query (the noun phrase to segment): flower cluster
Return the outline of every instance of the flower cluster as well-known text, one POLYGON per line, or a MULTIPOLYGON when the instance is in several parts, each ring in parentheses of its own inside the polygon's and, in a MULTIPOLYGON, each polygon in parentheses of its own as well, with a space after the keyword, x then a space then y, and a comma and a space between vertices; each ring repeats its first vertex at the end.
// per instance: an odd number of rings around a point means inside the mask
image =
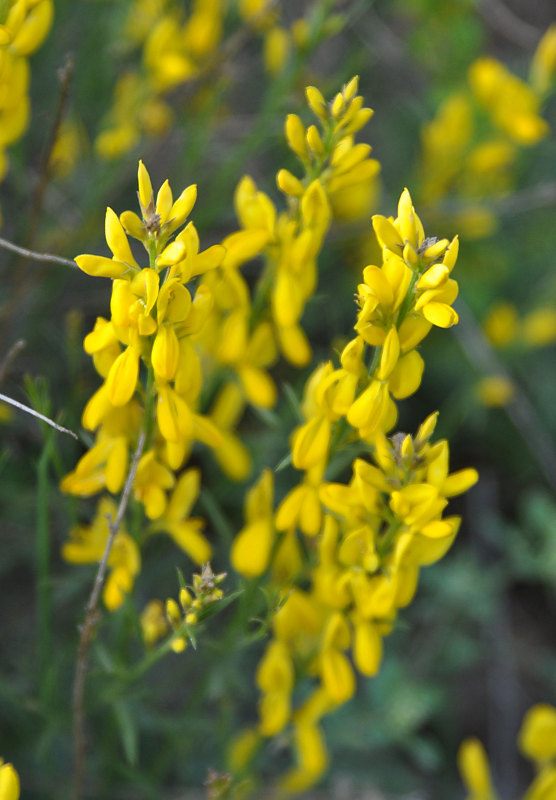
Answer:
POLYGON ((200 489, 199 471, 189 470, 176 477, 196 439, 217 448, 221 437, 210 419, 197 412, 202 382, 200 363, 192 342, 210 311, 211 297, 206 285, 200 284, 193 297, 186 284, 221 263, 225 251, 219 244, 200 252, 198 234, 192 221, 173 238, 190 213, 196 198, 196 186, 188 186, 175 201, 167 180, 155 196, 147 170, 140 161, 138 175, 142 219, 129 210, 119 217, 108 207, 104 233, 113 256, 79 255, 75 261, 86 274, 112 278, 111 319, 98 318, 93 331, 85 337, 84 346, 104 381, 85 407, 82 422, 85 429, 96 432, 94 444, 60 485, 63 491, 80 496, 94 495, 105 489, 114 494, 122 489, 128 471, 130 450, 134 447, 142 430, 147 434, 146 450, 140 458, 133 485, 134 498, 141 503, 151 523, 150 532, 164 530, 200 564, 210 556, 210 547, 201 532, 202 521, 187 518, 200 489), (149 266, 141 268, 133 255, 127 234, 141 242, 148 254, 149 266))
MULTIPOLYGON (((118 608, 124 601, 125 597, 132 589, 136 575, 140 572, 141 562, 139 547, 123 526, 120 526, 111 549, 107 563, 109 574, 103 589, 103 599, 106 607, 110 610, 118 608)), ((115 520, 117 511, 115 503, 110 498, 102 498, 98 505, 95 517, 89 526, 75 526, 70 532, 70 539, 62 546, 62 556, 66 561, 76 564, 100 563, 104 554, 110 533, 110 521, 115 520)))
POLYGON ((226 576, 226 572, 215 575, 208 561, 203 566, 202 573, 193 575, 193 583, 191 587, 182 586, 179 595, 179 604, 172 598, 168 598, 165 605, 159 600, 153 600, 148 603, 141 616, 141 625, 146 646, 151 647, 171 630, 173 631, 171 647, 175 652, 183 652, 187 645, 187 636, 191 636, 190 628, 196 625, 209 607, 223 598, 224 594, 220 587, 226 576))
POLYGON ((274 405, 276 398, 275 387, 265 370, 275 361, 279 350, 294 366, 305 366, 311 359, 311 347, 300 323, 306 303, 315 291, 317 279, 317 258, 337 207, 341 207, 343 192, 362 187, 370 192, 379 168, 378 162, 369 157, 371 147, 365 144, 355 144, 354 137, 372 115, 371 109, 363 108, 363 98, 357 95, 358 78, 354 78, 328 104, 316 87, 307 87, 307 98, 317 122, 306 129, 298 115, 288 114, 285 129, 288 144, 303 165, 306 174, 301 180, 284 168, 277 173, 277 184, 288 200, 288 209, 279 213, 271 199, 259 189, 250 177, 244 177, 238 185, 235 196, 235 206, 241 229, 222 240, 227 253, 220 268, 206 277, 216 301, 203 334, 204 348, 217 365, 233 369, 247 399, 256 405, 267 407, 274 405), (247 283, 238 268, 259 254, 263 256, 265 264, 252 303, 247 283))
MULTIPOLYGON (((263 39, 263 61, 265 68, 270 75, 276 75, 282 72, 288 61, 289 57, 294 51, 297 55, 310 47, 312 35, 312 21, 309 16, 298 17, 289 24, 281 19, 281 13, 282 9, 279 3, 270 3, 266 0, 240 0, 239 7, 239 13, 249 26, 261 35, 263 39)), ((319 39, 331 36, 340 31, 344 23, 343 17, 339 14, 331 14, 326 17, 322 26, 319 39)))
POLYGON ((318 724, 321 717, 351 697, 355 690, 355 668, 365 676, 375 675, 382 659, 382 637, 391 631, 399 609, 412 601, 421 567, 436 562, 450 548, 461 522, 457 516, 442 517, 449 498, 466 491, 478 478, 474 468, 450 474, 448 441, 431 442, 438 414, 428 416, 415 435, 385 436, 396 422, 396 401, 412 394, 419 386, 424 363, 416 348, 434 324, 445 329, 458 321, 452 306, 458 287, 450 276, 457 254, 457 241, 427 239, 407 190, 403 190, 396 219, 374 216, 373 223, 383 254, 382 267, 367 266, 358 293, 357 336, 344 348, 338 370, 330 362, 319 367, 308 380, 303 407, 306 421, 292 434, 292 464, 305 473, 302 482, 286 495, 273 514, 272 474, 267 470, 249 494, 246 506, 246 524, 234 542, 231 556, 234 567, 246 577, 262 576, 269 567, 272 581, 280 588, 284 601, 272 621, 273 636, 256 673, 260 695, 258 736, 271 737, 290 727, 299 765, 284 778, 283 789, 298 792, 313 784, 326 766, 326 750, 318 724), (350 443, 368 456, 354 458, 349 484, 324 479, 333 455, 350 443), (302 705, 294 710, 292 697, 297 675, 305 673, 313 677, 313 690, 302 705), (374 353, 365 361, 369 345, 374 353))
MULTIPOLYGON (((341 215, 345 194, 354 191, 364 197, 363 207, 367 210, 379 168, 378 162, 370 157, 370 145, 354 143, 354 136, 372 115, 371 109, 363 107, 363 98, 357 95, 358 78, 354 78, 328 104, 318 89, 309 86, 305 94, 318 123, 305 128, 297 115, 289 114, 284 130, 288 144, 303 166, 306 174, 301 180, 284 168, 278 172, 277 183, 289 202, 286 210, 279 212, 269 196, 258 189, 254 181, 246 175, 239 183, 235 193, 235 206, 241 228, 221 241, 227 251, 221 265, 205 277, 215 303, 199 337, 206 372, 220 372, 228 376, 216 398, 210 416, 222 432, 224 444, 215 454, 225 471, 234 479, 245 479, 249 468, 248 455, 233 430, 246 402, 266 409, 276 403, 276 387, 268 371, 281 352, 290 363, 301 368, 311 360, 311 348, 300 322, 306 303, 314 293, 317 281, 317 258, 333 217, 341 215), (264 267, 253 297, 240 268, 256 256, 263 256, 264 267)), ((349 212, 358 214, 362 208, 351 205, 349 212)))
POLYGON ((28 127, 30 115, 29 85, 30 71, 28 57, 39 48, 49 31, 52 23, 54 8, 52 0, 8 0, 0 5, 0 181, 4 177, 8 167, 6 148, 19 139, 28 127))
POLYGON ((513 185, 513 169, 521 148, 534 146, 549 133, 549 126, 540 114, 541 104, 555 73, 551 58, 555 37, 554 28, 547 31, 534 56, 530 84, 510 72, 502 63, 491 57, 480 57, 470 66, 466 88, 449 96, 441 105, 434 119, 422 129, 422 154, 423 200, 437 206, 446 195, 456 196, 461 200, 462 209, 457 215, 457 225, 468 237, 479 237, 490 234, 496 224, 492 211, 484 205, 484 200, 505 194, 513 185))
POLYGON ((178 3, 167 0, 135 0, 130 11, 124 35, 131 47, 141 46, 142 52, 142 70, 128 70, 118 80, 114 94, 114 102, 103 131, 97 136, 95 147, 102 158, 115 158, 132 149, 144 134, 155 136, 167 132, 173 121, 172 108, 164 96, 171 90, 198 77, 219 49, 223 35, 223 23, 226 4, 223 0, 195 0, 186 15, 178 3))
MULTIPOLYGON (((546 704, 539 704, 529 709, 523 721, 518 738, 519 749, 523 755, 534 763, 537 774, 524 796, 524 800, 552 800, 556 795, 556 708, 546 704)), ((496 800, 498 796, 494 787, 485 750, 478 739, 468 739, 462 743, 458 756, 459 769, 468 792, 467 800, 496 800)))

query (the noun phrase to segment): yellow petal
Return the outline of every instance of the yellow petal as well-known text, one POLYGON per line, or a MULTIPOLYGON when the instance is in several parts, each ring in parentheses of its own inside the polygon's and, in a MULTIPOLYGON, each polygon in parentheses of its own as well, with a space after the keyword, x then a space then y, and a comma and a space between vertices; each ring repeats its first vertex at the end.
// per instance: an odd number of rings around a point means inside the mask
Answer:
POLYGON ((106 211, 105 222, 105 234, 106 240, 115 260, 137 267, 138 266, 132 254, 128 240, 122 225, 116 214, 109 206, 106 211))
POLYGON ((125 276, 131 277, 135 272, 129 264, 105 257, 85 254, 78 256, 74 259, 80 269, 87 274, 93 276, 115 278, 121 278, 125 276))
POLYGON ((267 568, 273 539, 273 530, 270 521, 266 519, 258 519, 248 525, 239 532, 233 543, 230 556, 232 565, 236 571, 247 577, 251 577, 263 574, 267 568))
POLYGON ((137 352, 131 347, 127 347, 125 351, 114 361, 107 378, 106 383, 109 399, 113 406, 123 406, 130 400, 134 393, 138 378, 139 370, 139 357, 137 352))
POLYGON ((346 656, 338 650, 334 649, 328 649, 321 655, 321 673, 324 686, 327 692, 335 703, 343 703, 352 697, 355 691, 355 679, 352 667, 346 656))

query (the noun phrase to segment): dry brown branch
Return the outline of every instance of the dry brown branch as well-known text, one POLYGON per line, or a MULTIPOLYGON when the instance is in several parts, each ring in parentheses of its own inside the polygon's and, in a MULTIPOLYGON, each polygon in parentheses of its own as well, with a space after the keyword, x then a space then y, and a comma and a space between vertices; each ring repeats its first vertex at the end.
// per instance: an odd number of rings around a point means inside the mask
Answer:
POLYGON ((2 384, 6 378, 14 360, 25 347, 27 343, 22 339, 15 342, 9 350, 0 365, 0 384, 2 384))
POLYGON ((39 419, 60 432, 68 434, 77 440, 78 440, 78 435, 72 431, 56 423, 52 419, 17 401, 5 395, 0 393, 0 401, 12 406, 38 419, 39 419))
POLYGON ((84 694, 87 666, 87 656, 94 629, 98 619, 97 609, 101 591, 104 583, 109 556, 115 539, 126 511, 131 495, 131 491, 137 468, 145 444, 146 436, 143 431, 139 438, 119 504, 115 519, 108 520, 109 534, 104 553, 100 563, 86 608, 85 619, 80 629, 80 635, 74 679, 72 708, 73 713, 74 751, 74 800, 80 800, 84 797, 85 759, 86 752, 84 694))
POLYGON ((0 237, 0 247, 36 261, 55 263, 78 269, 77 264, 73 261, 56 255, 40 253, 32 251, 14 244, 0 237))

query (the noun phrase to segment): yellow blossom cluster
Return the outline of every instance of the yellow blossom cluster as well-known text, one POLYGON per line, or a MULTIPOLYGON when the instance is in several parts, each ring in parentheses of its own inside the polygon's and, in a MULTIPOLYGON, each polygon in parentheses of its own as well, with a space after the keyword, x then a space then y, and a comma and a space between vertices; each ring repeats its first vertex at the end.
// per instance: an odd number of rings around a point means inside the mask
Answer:
MULTIPOLYGON (((305 131, 299 118, 291 114, 285 127, 289 142, 305 164, 308 174, 303 182, 284 170, 278 175, 288 193, 289 210, 279 215, 270 199, 246 176, 236 191, 236 205, 242 229, 202 252, 193 222, 182 228, 196 201, 196 186, 188 186, 175 201, 167 180, 155 196, 147 170, 140 161, 138 175, 141 216, 127 210, 119 216, 109 207, 106 212, 105 235, 112 257, 85 254, 75 258, 80 269, 89 275, 112 279, 111 318, 98 317, 93 331, 86 336, 83 344, 104 382, 86 404, 82 419, 83 428, 95 433, 95 443, 62 482, 62 491, 81 496, 122 490, 129 466, 130 454, 142 430, 147 436, 147 446, 139 462, 133 485, 133 495, 143 506, 150 522, 147 533, 166 532, 199 564, 210 558, 210 547, 202 532, 203 522, 188 517, 200 489, 200 472, 188 469, 178 476, 196 440, 209 445, 222 468, 234 479, 244 479, 250 468, 249 452, 234 432, 247 401, 266 408, 275 404, 276 388, 266 369, 276 360, 279 344, 294 363, 305 364, 311 350, 298 320, 316 282, 316 258, 331 219, 329 198, 346 187, 373 179, 378 169, 367 145, 355 145, 352 138, 373 112, 364 108, 362 98, 356 95, 357 79, 353 79, 329 105, 315 87, 308 90, 309 101, 321 123, 321 134, 315 125, 305 131), (263 251, 268 262, 254 299, 238 267, 263 251), (200 411, 203 376, 210 378, 217 391, 208 414, 200 411), (148 255, 148 266, 139 266, 128 237, 140 241, 148 255), (193 297, 190 282, 202 275, 193 297)), ((80 554, 81 562, 95 560, 99 542, 80 554)), ((129 591, 136 568, 131 563, 121 591, 129 591)), ((94 527, 80 530, 80 539, 93 538, 94 527)))
MULTIPOLYGON (((83 344, 104 382, 85 406, 82 421, 84 429, 95 433, 95 442, 61 483, 62 490, 74 495, 91 496, 105 490, 115 494, 122 489, 129 469, 129 454, 144 431, 147 445, 138 463, 132 490, 151 522, 149 532, 165 531, 199 564, 210 557, 210 547, 202 533, 203 521, 187 518, 200 489, 199 470, 191 469, 176 477, 196 440, 218 448, 222 439, 213 421, 197 412, 202 382, 200 363, 192 341, 210 312, 211 296, 205 284, 198 285, 193 297, 191 280, 217 266, 224 256, 224 248, 218 244, 200 252, 199 237, 192 221, 180 231, 195 204, 196 186, 188 186, 175 201, 166 180, 155 197, 147 170, 141 161, 138 170, 139 198, 142 216, 126 210, 119 218, 111 208, 107 208, 104 234, 113 256, 81 255, 75 261, 86 274, 112 278, 111 319, 98 318, 93 331, 87 335, 83 344), (128 235, 138 240, 147 252, 149 265, 141 268, 133 255, 128 235)), ((82 528, 78 539, 88 539, 82 528)), ((130 580, 121 585, 127 592, 130 580)))
MULTIPOLYGON (((216 301, 201 335, 204 351, 212 366, 233 371, 246 401, 262 407, 272 407, 276 400, 276 388, 267 371, 280 353, 294 366, 305 366, 311 359, 311 347, 301 325, 301 319, 306 303, 314 293, 317 281, 317 258, 337 207, 341 205, 343 192, 362 187, 371 191, 379 168, 378 162, 369 157, 371 149, 368 144, 355 144, 354 136, 372 115, 371 109, 363 108, 363 98, 357 95, 357 78, 353 78, 329 104, 317 88, 307 87, 307 100, 318 121, 306 129, 298 116, 292 113, 286 118, 285 133, 289 145, 304 167, 305 175, 301 180, 285 169, 278 171, 277 182, 288 201, 288 209, 279 213, 271 199, 247 176, 240 181, 235 194, 235 208, 242 228, 222 240, 226 253, 221 265, 205 278, 216 301), (239 268, 257 256, 264 257, 264 268, 252 300, 247 282, 239 268)), ((220 408, 231 407, 229 431, 241 412, 241 400, 236 389, 225 388, 229 396, 219 398, 220 408)), ((244 470, 240 469, 237 477, 244 477, 244 470)))
POLYGON ((524 346, 528 348, 541 347, 553 344, 556 340, 556 311, 550 306, 540 306, 520 317, 518 310, 511 302, 499 302, 489 309, 483 323, 485 333, 489 341, 494 347, 499 348, 515 345, 524 346))
POLYGON ((144 640, 147 647, 151 647, 160 639, 172 631, 171 647, 176 653, 183 652, 187 645, 187 637, 192 635, 190 628, 196 625, 208 607, 222 599, 224 595, 221 585, 227 573, 214 574, 208 562, 203 565, 202 573, 193 575, 193 583, 191 587, 182 586, 179 593, 179 604, 172 598, 167 598, 165 605, 159 600, 153 600, 148 603, 141 615, 141 624, 144 640))
MULTIPOLYGON (((518 737, 518 744, 522 755, 532 761, 536 770, 536 777, 523 796, 523 800, 554 800, 556 796, 556 708, 547 704, 538 704, 529 709, 523 721, 518 737)), ((467 800, 497 800, 498 795, 494 787, 486 754, 482 745, 478 739, 468 739, 462 743, 458 756, 459 768, 468 793, 467 800)))
POLYGON ((353 206, 341 213, 344 193, 355 191, 366 198, 364 208, 368 210, 367 202, 373 195, 380 164, 370 156, 371 146, 354 142, 354 136, 372 115, 371 109, 363 107, 363 98, 357 95, 358 78, 354 78, 328 104, 318 89, 309 86, 306 91, 308 103, 317 121, 306 129, 298 116, 292 113, 286 118, 285 133, 289 146, 302 163, 306 175, 301 180, 284 168, 277 173, 277 184, 287 199, 287 209, 279 213, 270 197, 258 189, 253 179, 246 175, 237 186, 234 202, 241 228, 221 241, 226 253, 220 266, 206 275, 205 281, 215 301, 199 338, 205 372, 227 375, 211 409, 210 416, 221 432, 223 443, 214 453, 223 468, 233 479, 245 479, 250 467, 249 455, 233 430, 247 402, 263 408, 273 407, 277 397, 276 387, 268 371, 281 353, 293 365, 301 367, 311 360, 311 347, 300 322, 306 303, 314 293, 318 277, 317 258, 333 217, 360 212, 362 207, 353 206), (253 296, 240 268, 257 256, 263 256, 264 267, 253 296))
MULTIPOLYGON (((169 93, 201 77, 216 64, 229 37, 239 33, 238 21, 263 38, 263 61, 266 69, 272 76, 282 72, 292 51, 302 52, 311 46, 311 21, 302 15, 287 26, 280 21, 281 4, 262 0, 241 0, 238 7, 229 0, 193 0, 186 12, 176 0, 134 0, 121 36, 129 51, 141 48, 141 66, 123 71, 116 84, 113 104, 95 144, 98 155, 107 159, 119 157, 136 146, 142 135, 157 136, 170 130, 174 115, 169 93)), ((320 39, 338 32, 343 24, 342 15, 329 14, 319 29, 320 39)))
POLYGON ((231 564, 246 577, 262 576, 268 569, 284 600, 272 622, 273 636, 258 667, 257 682, 260 692, 258 737, 270 737, 289 729, 299 764, 283 779, 283 790, 295 792, 305 790, 320 777, 328 759, 318 720, 355 694, 355 670, 370 677, 378 672, 382 656, 382 639, 394 626, 398 609, 412 601, 421 567, 436 562, 450 548, 461 522, 457 516, 442 517, 450 497, 467 491, 478 479, 474 468, 450 474, 448 441, 431 442, 438 414, 430 414, 415 435, 385 436, 397 419, 395 400, 410 396, 419 386, 424 364, 416 348, 434 324, 445 329, 458 321, 452 306, 458 286, 450 276, 457 257, 457 241, 427 239, 407 190, 403 190, 395 219, 377 215, 372 219, 383 257, 382 267, 366 266, 358 293, 359 311, 355 328, 357 336, 344 347, 338 370, 330 362, 319 367, 308 380, 303 406, 306 421, 293 434, 291 443, 292 465, 305 473, 302 482, 289 492, 274 512, 272 472, 266 470, 246 499, 245 525, 233 542, 231 564), (332 456, 348 444, 356 443, 366 456, 354 458, 349 484, 325 480, 332 456), (292 695, 299 674, 313 676, 313 690, 301 706, 293 708, 292 695))
MULTIPOLYGON (((556 311, 550 307, 541 305, 520 317, 518 310, 515 305, 509 302, 498 302, 489 309, 483 321, 484 332, 491 345, 498 349, 512 348, 520 351, 551 345, 556 341, 556 311)), ((476 387, 478 400, 487 407, 504 407, 515 397, 515 386, 509 377, 501 374, 492 374, 481 379, 476 387)))
POLYGON ((30 116, 29 83, 30 75, 29 56, 40 47, 51 27, 54 10, 53 0, 8 0, 0 5, 0 180, 4 179, 8 166, 6 149, 21 137, 28 127, 30 116))
POLYGON ((123 73, 117 82, 114 93, 114 102, 103 131, 98 135, 95 145, 98 154, 104 158, 116 158, 132 149, 144 134, 156 136, 166 132, 172 124, 173 112, 164 95, 175 88, 196 78, 216 54, 222 42, 224 17, 227 5, 226 0, 195 0, 186 13, 179 3, 169 0, 135 0, 130 10, 123 36, 132 47, 141 47, 142 65, 140 70, 131 69, 123 73))
MULTIPOLYGON (((263 37, 263 59, 265 68, 270 75, 276 75, 282 72, 291 54, 295 52, 302 52, 309 46, 311 38, 311 19, 307 16, 299 16, 289 24, 281 19, 281 6, 277 3, 270 3, 266 0, 239 0, 239 12, 242 18, 256 31, 263 37)), ((321 35, 325 37, 332 36, 340 30, 345 22, 340 14, 330 14, 325 19, 321 35)))
POLYGON ((446 197, 457 198, 462 208, 456 213, 457 225, 466 236, 477 238, 490 234, 497 223, 492 211, 484 205, 484 201, 507 193, 513 186, 513 169, 522 148, 534 146, 549 134, 549 126, 540 114, 542 101, 555 73, 552 52, 555 48, 556 34, 552 26, 542 39, 534 56, 530 82, 526 82, 510 72, 504 65, 492 57, 482 57, 473 62, 468 70, 466 87, 461 91, 451 94, 441 105, 434 119, 422 129, 422 154, 423 200, 436 206, 446 197))

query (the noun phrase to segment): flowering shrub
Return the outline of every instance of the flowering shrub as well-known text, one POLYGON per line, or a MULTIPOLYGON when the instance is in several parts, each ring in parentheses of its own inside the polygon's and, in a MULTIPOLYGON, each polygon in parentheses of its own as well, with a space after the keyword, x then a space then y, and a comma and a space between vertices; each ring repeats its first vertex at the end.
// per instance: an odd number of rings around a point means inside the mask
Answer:
MULTIPOLYGON (((75 78, 67 67, 40 163, 26 167, 24 150, 14 149, 14 186, 28 173, 33 199, 27 231, 13 204, 4 202, 8 239, 0 239, 22 270, 13 269, 0 311, 8 352, 0 359, 0 382, 8 379, 23 345, 9 339, 29 313, 51 321, 55 295, 61 313, 69 308, 65 338, 45 327, 51 385, 25 377, 28 404, 0 394, 1 402, 35 416, 42 426, 42 441, 11 447, 27 429, 3 412, 7 455, 0 457, 6 503, 6 677, 1 674, 0 800, 39 797, 168 796, 204 782, 207 798, 291 797, 353 770, 353 792, 382 784, 391 797, 423 782, 431 796, 455 796, 456 751, 467 729, 484 735, 477 675, 481 669, 512 733, 520 675, 527 688, 528 711, 517 740, 537 774, 524 796, 528 800, 556 799, 556 713, 550 701, 550 646, 534 644, 549 610, 529 615, 519 596, 539 586, 551 601, 554 567, 556 454, 552 451, 550 411, 556 384, 544 360, 556 340, 554 283, 542 271, 556 241, 542 239, 541 210, 516 234, 505 221, 535 190, 538 154, 551 153, 550 97, 556 71, 554 26, 539 34, 528 51, 528 73, 478 45, 452 80, 427 75, 434 109, 394 124, 383 110, 396 77, 325 75, 316 55, 341 50, 375 13, 351 3, 335 10, 324 0, 293 11, 285 3, 131 0, 97 18, 86 3, 81 51, 100 48, 95 75, 76 57, 75 78), (17 565, 28 563, 25 520, 35 513, 36 624, 27 619, 17 565), (36 501, 18 470, 3 463, 30 450, 36 463, 36 501), (514 627, 539 658, 513 647, 514 627), (49 271, 31 273, 33 260, 49 263, 49 271), (359 84, 368 87, 375 111, 366 105, 359 84), (504 412, 521 437, 509 436, 504 412), (21 246, 68 253, 71 259, 21 246)), ((46 0, 0 2, 0 165, 28 125, 28 58, 48 34, 53 5, 46 0)), ((509 750, 494 749, 492 771, 478 738, 463 740, 457 761, 470 800, 492 800, 509 786, 516 796, 525 781, 505 769, 509 750)), ((457 20, 474 31, 476 13, 468 8, 397 0, 391 25, 417 24, 440 47, 457 20)), ((432 54, 413 55, 426 74, 432 54)), ((541 184, 540 199, 556 197, 550 185, 541 184)))

